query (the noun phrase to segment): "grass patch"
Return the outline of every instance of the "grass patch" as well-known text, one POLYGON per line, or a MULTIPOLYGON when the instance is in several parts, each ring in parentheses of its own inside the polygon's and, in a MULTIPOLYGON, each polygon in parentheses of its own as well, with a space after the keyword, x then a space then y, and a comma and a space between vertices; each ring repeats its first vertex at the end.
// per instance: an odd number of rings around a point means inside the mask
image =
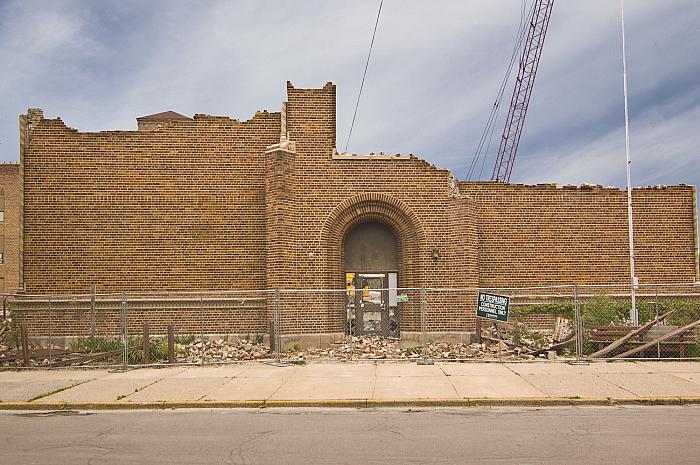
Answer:
MULTIPOLYGON (((81 338, 71 341, 69 348, 71 351, 89 354, 106 352, 123 351, 124 347, 121 340, 117 339, 109 339, 102 337, 89 337, 87 338, 81 338)), ((127 340, 129 350, 127 359, 129 364, 143 364, 143 338, 135 336, 130 336, 127 340)), ((168 355, 167 343, 163 340, 158 338, 151 338, 149 341, 149 355, 152 362, 166 360, 168 355)), ((122 355, 119 354, 112 358, 121 360, 122 355)))
POLYGON ((190 334, 191 335, 176 335, 175 338, 175 343, 184 345, 194 343, 196 339, 194 335, 190 334))

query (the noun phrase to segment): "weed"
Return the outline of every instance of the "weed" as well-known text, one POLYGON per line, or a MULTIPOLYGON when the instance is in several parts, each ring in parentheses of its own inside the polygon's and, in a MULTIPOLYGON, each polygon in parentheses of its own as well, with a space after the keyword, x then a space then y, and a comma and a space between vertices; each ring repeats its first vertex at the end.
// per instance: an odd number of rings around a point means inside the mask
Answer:
POLYGON ((88 337, 86 338, 79 338, 70 342, 69 347, 71 351, 86 353, 97 353, 115 351, 124 349, 121 341, 114 339, 109 339, 102 337, 88 337))
POLYGON ((189 334, 191 335, 179 335, 175 336, 175 342, 178 344, 186 345, 194 342, 196 338, 193 334, 189 334))

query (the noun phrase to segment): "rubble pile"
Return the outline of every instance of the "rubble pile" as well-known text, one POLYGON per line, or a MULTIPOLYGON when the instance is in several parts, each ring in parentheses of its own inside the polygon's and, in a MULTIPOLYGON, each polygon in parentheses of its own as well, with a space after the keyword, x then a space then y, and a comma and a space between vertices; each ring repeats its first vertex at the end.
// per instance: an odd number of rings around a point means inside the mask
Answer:
MULTIPOLYGON (((490 344, 480 343, 465 344, 461 343, 454 344, 442 342, 432 342, 427 345, 425 352, 425 357, 432 359, 455 359, 478 358, 491 358, 498 355, 498 344, 494 343, 490 344)), ((501 342, 501 355, 506 355, 507 346, 501 342)))
MULTIPOLYGON (((397 338, 374 336, 351 336, 322 349, 289 348, 279 354, 283 360, 376 360, 461 359, 488 359, 505 358, 528 359, 545 356, 546 349, 559 344, 559 355, 568 355, 571 349, 564 346, 573 334, 572 321, 558 317, 554 330, 544 331, 529 330, 527 326, 517 322, 501 324, 499 332, 494 325, 482 327, 482 343, 466 343, 403 341, 397 338)), ((201 341, 191 336, 187 339, 175 341, 176 362, 186 363, 261 360, 275 357, 261 337, 241 339, 216 339, 201 341)), ((113 362, 121 357, 121 353, 104 352, 105 357, 96 358, 76 350, 69 351, 58 348, 32 348, 32 359, 30 363, 34 366, 49 365, 48 355, 50 351, 55 367, 71 364, 87 364, 113 362)), ((20 350, 9 349, 7 341, 0 340, 0 365, 21 365, 24 360, 20 350)), ((163 362, 164 353, 157 357, 152 358, 152 362, 163 362)))
POLYGON ((9 336, 11 329, 11 322, 8 318, 8 320, 0 320, 0 352, 8 351, 9 347, 9 341, 10 337, 9 336))
POLYGON ((233 340, 218 339, 205 341, 203 345, 200 340, 185 344, 176 344, 175 346, 178 362, 193 362, 201 360, 210 361, 241 360, 251 360, 271 358, 269 347, 259 342, 247 339, 239 339, 233 340))
MULTIPOLYGON (((377 359, 386 359, 407 358, 404 352, 399 346, 399 338, 372 336, 353 336, 351 337, 346 337, 344 341, 335 343, 332 347, 321 349, 295 350, 288 350, 283 354, 284 358, 291 359, 322 359, 322 358, 339 360, 362 359, 368 360, 377 359)), ((415 355, 416 359, 420 355, 415 355)))

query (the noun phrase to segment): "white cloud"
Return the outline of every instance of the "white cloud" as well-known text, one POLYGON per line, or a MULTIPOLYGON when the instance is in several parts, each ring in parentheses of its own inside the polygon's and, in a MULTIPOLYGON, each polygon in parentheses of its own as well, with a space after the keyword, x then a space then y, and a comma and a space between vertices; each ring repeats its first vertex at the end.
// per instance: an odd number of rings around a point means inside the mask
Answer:
MULTIPOLYGON (((136 116, 172 109, 186 114, 201 112, 247 119, 258 109, 278 110, 288 79, 300 87, 317 87, 332 79, 338 86, 338 145, 344 147, 379 2, 371 0, 359 2, 123 2, 7 2, 0 6, 0 159, 17 160, 17 115, 36 105, 82 130, 134 129, 136 116)), ((464 176, 508 61, 520 15, 520 2, 386 0, 350 149, 357 151, 382 150, 416 154, 464 176)), ((624 167, 617 162, 621 147, 621 83, 619 3, 606 0, 556 2, 513 179, 535 183, 544 181, 618 183, 624 180, 624 167)), ((698 109, 698 85, 688 77, 700 74, 697 52, 700 48, 700 6, 695 0, 676 0, 672 2, 627 2, 634 177, 641 183, 695 182, 698 109)), ((495 152, 503 123, 499 121, 491 150, 495 152)), ((507 89, 503 105, 507 106, 512 83, 507 89)))
MULTIPOLYGON (((700 105, 665 120, 658 120, 654 111, 642 116, 631 126, 630 143, 633 182, 634 186, 679 183, 700 184, 700 157, 697 149, 700 145, 700 133, 696 130, 700 117, 700 105)), ((563 184, 578 184, 589 182, 604 185, 624 186, 626 182, 626 162, 623 127, 617 127, 606 135, 590 142, 574 141, 569 152, 545 150, 519 159, 517 178, 512 180, 525 183, 556 182, 563 184)))

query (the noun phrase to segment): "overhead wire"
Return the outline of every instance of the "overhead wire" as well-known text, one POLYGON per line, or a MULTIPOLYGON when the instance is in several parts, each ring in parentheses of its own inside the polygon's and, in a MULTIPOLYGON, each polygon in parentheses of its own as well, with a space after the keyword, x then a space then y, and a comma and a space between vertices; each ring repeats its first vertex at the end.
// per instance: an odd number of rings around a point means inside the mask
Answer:
POLYGON ((369 50, 359 91, 349 132, 345 148, 345 152, 349 151, 348 150, 349 144, 357 115, 360 101, 366 77, 375 38, 383 4, 383 0, 381 0, 379 6, 378 12, 377 14, 369 50))
POLYGON ((477 180, 481 178, 492 139, 502 99, 516 60, 518 56, 524 39, 526 35, 528 21, 530 17, 527 13, 527 0, 521 0, 521 14, 519 28, 506 72, 500 86, 485 127, 482 133, 478 144, 467 172, 467 181, 472 179, 481 158, 481 165, 477 180))
POLYGON ((482 173, 490 144, 505 88, 512 72, 516 57, 520 48, 525 35, 525 22, 526 0, 522 0, 521 5, 521 14, 519 27, 515 42, 507 69, 498 91, 497 96, 488 118, 487 123, 483 131, 478 145, 469 168, 467 175, 467 179, 471 179, 471 176, 474 174, 480 158, 483 156, 482 165, 479 176, 480 179, 482 173), (488 136, 488 143, 484 151, 484 145, 487 141, 488 136))

